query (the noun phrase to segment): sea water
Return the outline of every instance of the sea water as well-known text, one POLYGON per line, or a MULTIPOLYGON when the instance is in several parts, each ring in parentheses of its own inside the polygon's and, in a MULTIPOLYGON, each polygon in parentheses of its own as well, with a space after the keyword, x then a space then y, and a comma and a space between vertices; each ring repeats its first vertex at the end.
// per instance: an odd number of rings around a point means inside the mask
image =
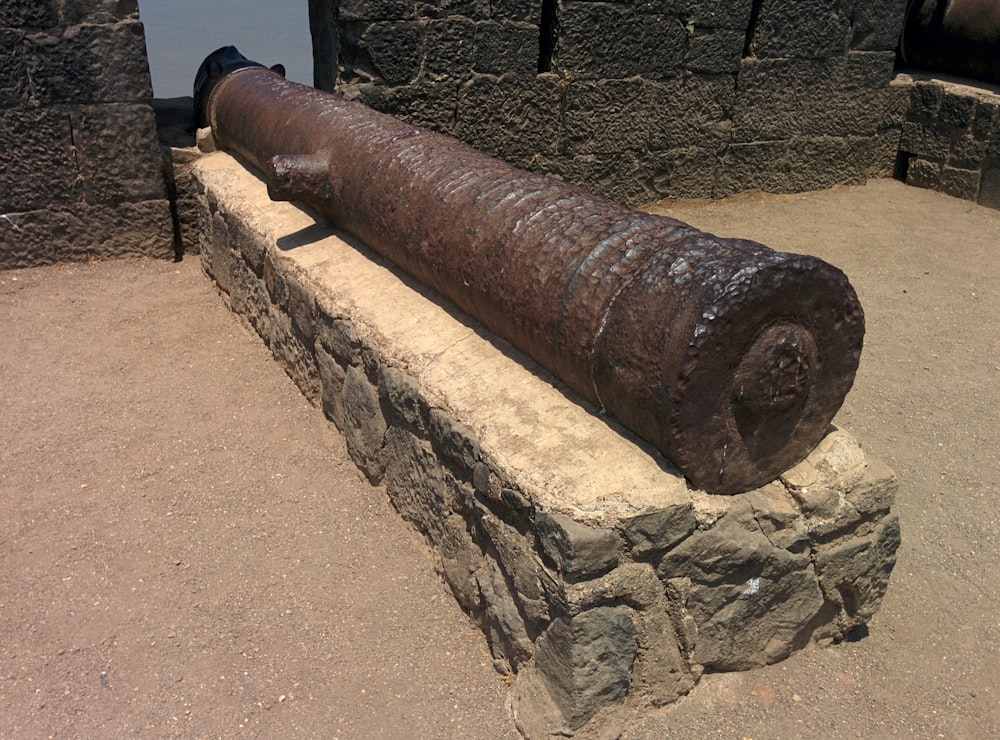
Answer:
POLYGON ((218 47, 234 45, 247 57, 268 66, 278 63, 285 64, 288 79, 310 85, 313 81, 311 43, 308 20, 308 0, 139 0, 140 17, 144 26, 154 97, 166 98, 192 95, 193 82, 198 68, 204 58, 218 47))

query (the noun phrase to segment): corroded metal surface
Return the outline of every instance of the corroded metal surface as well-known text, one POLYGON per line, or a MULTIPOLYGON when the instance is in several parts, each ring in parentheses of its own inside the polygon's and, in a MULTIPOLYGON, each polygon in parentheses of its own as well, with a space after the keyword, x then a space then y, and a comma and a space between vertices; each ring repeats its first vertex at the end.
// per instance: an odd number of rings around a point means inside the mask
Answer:
POLYGON ((912 67, 967 76, 977 80, 1000 84, 1000 3, 995 0, 912 0, 909 6, 900 43, 900 51, 904 63, 912 67))
POLYGON ((755 242, 714 237, 675 220, 628 210, 568 184, 516 169, 445 136, 422 130, 339 97, 289 82, 261 67, 240 69, 214 81, 207 111, 218 145, 244 157, 264 172, 271 198, 308 203, 541 363, 582 396, 661 449, 699 489, 730 494, 763 485, 803 458, 822 437, 854 380, 864 333, 863 313, 852 288, 841 271, 816 258, 775 252, 755 242))

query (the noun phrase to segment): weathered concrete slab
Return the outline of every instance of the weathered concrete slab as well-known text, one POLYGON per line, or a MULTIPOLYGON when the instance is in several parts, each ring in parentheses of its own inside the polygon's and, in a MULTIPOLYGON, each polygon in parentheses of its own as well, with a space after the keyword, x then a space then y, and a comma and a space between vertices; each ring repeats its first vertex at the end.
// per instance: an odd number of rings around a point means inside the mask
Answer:
POLYGON ((342 429, 351 456, 371 480, 383 483, 398 512, 422 532, 436 551, 440 573, 488 637, 499 669, 517 674, 513 708, 520 728, 530 736, 598 727, 622 706, 632 709, 668 703, 690 690, 704 670, 742 670, 779 661, 813 640, 839 640, 872 616, 882 599, 899 541, 898 522, 890 510, 897 482, 888 467, 866 458, 855 440, 835 428, 809 458, 772 484, 739 496, 713 496, 688 488, 683 478, 653 451, 563 392, 551 378, 457 314, 358 245, 346 242, 303 209, 268 200, 263 183, 226 154, 212 153, 192 165, 200 186, 202 252, 206 270, 260 335, 299 386, 342 429))

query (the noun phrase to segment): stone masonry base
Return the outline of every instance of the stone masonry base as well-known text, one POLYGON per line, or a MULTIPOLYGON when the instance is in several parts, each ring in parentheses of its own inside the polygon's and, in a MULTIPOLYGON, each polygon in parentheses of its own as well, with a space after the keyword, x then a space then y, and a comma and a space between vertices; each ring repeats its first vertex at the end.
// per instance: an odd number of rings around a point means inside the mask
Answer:
POLYGON ((871 618, 885 591, 899 541, 899 523, 890 510, 897 484, 891 469, 865 455, 855 440, 835 427, 811 455, 777 481, 744 495, 714 496, 692 489, 661 455, 567 393, 556 380, 373 254, 292 204, 270 202, 262 182, 226 154, 216 152, 195 161, 202 260, 235 312, 251 324, 304 393, 343 432, 350 455, 373 483, 383 485, 398 512, 423 533, 455 598, 486 633, 498 670, 516 675, 510 703, 518 728, 530 738, 556 733, 588 736, 606 729, 618 713, 673 702, 693 688, 704 671, 745 670, 779 661, 813 641, 838 641, 871 618))

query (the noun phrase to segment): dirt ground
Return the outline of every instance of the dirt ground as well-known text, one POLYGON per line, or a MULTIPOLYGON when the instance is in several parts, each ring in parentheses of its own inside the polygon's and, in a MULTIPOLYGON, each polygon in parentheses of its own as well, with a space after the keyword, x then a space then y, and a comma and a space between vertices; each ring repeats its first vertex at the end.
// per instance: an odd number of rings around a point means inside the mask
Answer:
MULTIPOLYGON (((179 264, 127 260, 0 273, 0 737, 183 736, 498 738, 517 736, 505 706, 506 684, 493 669, 485 642, 434 575, 425 545, 395 516, 382 490, 368 486, 350 463, 338 433, 299 394, 258 341, 230 315, 192 257, 179 264)), ((847 271, 867 312, 868 334, 856 385, 836 421, 897 471, 903 543, 884 605, 860 641, 806 650, 766 670, 707 676, 681 703, 633 718, 623 729, 624 738, 944 737, 981 738, 1000 735, 1000 513, 997 453, 1000 448, 1000 212, 882 180, 867 186, 788 196, 743 195, 725 201, 661 204, 658 208, 711 232, 757 239, 774 248, 815 253, 847 271)))

